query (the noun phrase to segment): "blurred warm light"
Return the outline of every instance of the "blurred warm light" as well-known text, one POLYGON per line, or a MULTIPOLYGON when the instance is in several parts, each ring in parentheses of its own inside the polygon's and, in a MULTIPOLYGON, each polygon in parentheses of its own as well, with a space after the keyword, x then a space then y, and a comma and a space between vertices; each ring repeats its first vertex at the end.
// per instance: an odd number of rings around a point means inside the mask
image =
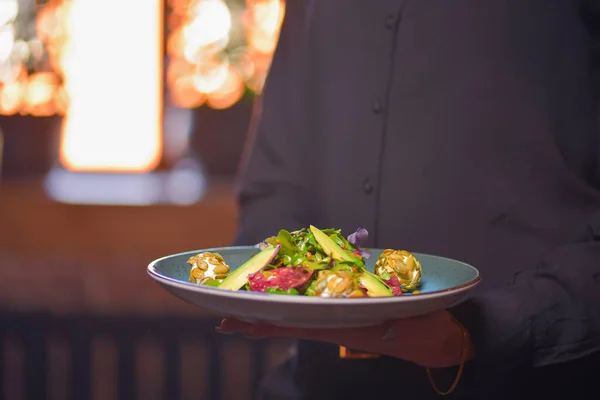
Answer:
MULTIPOLYGON (((122 0, 51 0, 36 7, 34 37, 15 37, 18 25, 14 18, 27 18, 18 14, 20 2, 16 0, 0 0, 0 114, 61 115, 70 110, 69 101, 94 105, 84 111, 70 112, 66 127, 66 148, 84 146, 68 136, 71 128, 78 125, 72 118, 88 118, 99 106, 107 117, 99 120, 94 129, 106 139, 90 140, 86 146, 97 150, 96 155, 121 132, 132 132, 131 126, 121 123, 122 128, 113 129, 113 122, 125 115, 125 106, 154 107, 153 92, 137 100, 123 94, 123 89, 140 94, 149 90, 140 81, 157 82, 156 55, 150 51, 159 49, 153 39, 160 30, 162 19, 158 23, 157 13, 162 10, 157 0, 144 1, 122 0), (30 72, 23 76, 20 72, 25 65, 30 72), (102 56, 102 49, 110 49, 110 54, 102 56), (90 92, 100 90, 92 100, 90 92), (130 29, 132 20, 136 22, 136 29, 130 29), (118 88, 119 96, 110 93, 118 88), (35 76, 36 72, 48 75, 35 76)), ((167 49, 168 59, 166 83, 170 99, 176 107, 195 108, 204 104, 214 108, 222 108, 224 104, 232 105, 241 99, 246 89, 261 93, 285 13, 284 0, 169 0, 167 49)), ((151 169, 157 160, 149 154, 157 151, 156 129, 146 125, 134 130, 146 130, 153 139, 144 142, 138 156, 129 156, 126 169, 151 169)), ((103 169, 111 166, 87 153, 81 156, 62 155, 62 161, 70 168, 103 169)), ((110 163, 124 158, 125 151, 113 149, 110 163)), ((134 110, 128 110, 132 121, 138 113, 134 110)), ((154 121, 147 120, 148 124, 159 125, 154 121)))
POLYGON ((38 116, 51 116, 56 110, 54 102, 55 93, 57 92, 59 83, 57 77, 54 73, 44 72, 42 73, 36 73, 31 75, 25 91, 24 99, 29 108, 28 110, 30 114, 38 116))
MULTIPOLYGON (((0 0, 0 114, 9 115, 18 114, 40 116, 46 116, 62 113, 66 107, 59 107, 55 96, 60 92, 61 82, 58 70, 50 71, 46 70, 27 73, 25 66, 43 65, 44 49, 44 43, 49 44, 49 50, 55 50, 56 45, 61 43, 57 39, 60 33, 56 15, 62 0, 54 0, 42 9, 35 21, 37 37, 23 39, 14 37, 18 25, 14 19, 18 17, 19 5, 18 0, 0 0)), ((55 64, 56 54, 50 53, 47 62, 51 65, 55 64)), ((27 31, 21 26, 22 31, 27 31)))
POLYGON ((193 76, 195 86, 197 91, 209 95, 219 90, 227 79, 229 71, 229 63, 227 58, 220 60, 209 60, 197 66, 195 73, 193 76))
POLYGON ((11 54, 14 42, 14 30, 13 26, 9 25, 4 26, 0 27, 0 62, 6 62, 11 54))
POLYGON ((153 170, 159 163, 162 151, 161 128, 162 96, 161 86, 162 78, 162 29, 163 9, 161 0, 126 1, 120 0, 72 0, 66 10, 66 36, 60 56, 60 67, 63 72, 66 92, 69 102, 62 131, 60 157, 62 163, 67 170, 145 172, 153 170))
POLYGON ((226 72, 225 78, 222 84, 212 93, 210 95, 207 100, 207 104, 214 109, 222 109, 230 107, 241 99, 244 93, 244 83, 240 74, 235 68, 229 68, 226 72))
POLYGON ((159 163, 162 150, 161 126, 162 104, 162 47, 163 1, 159 0, 124 1, 120 0, 52 0, 35 10, 35 37, 15 38, 19 2, 15 0, 0 0, 0 114, 12 115, 17 113, 36 116, 65 115, 61 136, 60 159, 64 167, 70 170, 136 172, 150 171, 159 163), (133 20, 136 28, 131 29, 133 20))
POLYGON ((197 90, 196 87, 193 76, 189 75, 185 75, 178 78, 173 82, 172 86, 174 89, 173 100, 182 107, 191 108, 203 104, 206 99, 205 95, 197 90))
POLYGON ((4 25, 7 24, 15 18, 18 12, 18 0, 2 0, 0 3, 0 25, 4 25))
POLYGON ((247 0, 248 6, 245 17, 246 33, 250 48, 264 54, 272 55, 275 49, 278 37, 279 30, 283 19, 284 14, 283 10, 284 6, 283 2, 276 0, 247 0))
POLYGON ((51 4, 39 9, 36 20, 36 33, 39 39, 46 42, 51 42, 56 35, 55 30, 57 29, 61 29, 60 24, 61 25, 59 18, 63 9, 51 4))
POLYGON ((171 101, 178 107, 192 108, 207 104, 210 108, 220 109, 232 106, 242 98, 246 87, 260 94, 277 42, 280 28, 285 12, 284 0, 246 0, 246 7, 234 15, 235 10, 230 9, 224 0, 169 0, 172 15, 169 21, 170 32, 167 41, 167 51, 169 58, 167 81, 171 101), (232 41, 232 20, 241 20, 243 24, 244 41, 240 42, 232 41))
POLYGON ((189 24, 185 25, 183 29, 184 51, 184 56, 188 62, 196 64, 201 64, 204 59, 205 52, 207 47, 215 51, 223 49, 228 44, 231 27, 231 14, 227 5, 221 0, 204 0, 198 2, 190 7, 191 20, 189 24))
POLYGON ((66 90, 63 86, 56 88, 56 90, 54 100, 57 113, 63 116, 66 112, 69 104, 68 97, 66 90))
POLYGON ((23 101, 23 86, 21 82, 11 82, 3 85, 0 89, 0 113, 6 115, 12 115, 18 112, 21 107, 22 99, 23 101))

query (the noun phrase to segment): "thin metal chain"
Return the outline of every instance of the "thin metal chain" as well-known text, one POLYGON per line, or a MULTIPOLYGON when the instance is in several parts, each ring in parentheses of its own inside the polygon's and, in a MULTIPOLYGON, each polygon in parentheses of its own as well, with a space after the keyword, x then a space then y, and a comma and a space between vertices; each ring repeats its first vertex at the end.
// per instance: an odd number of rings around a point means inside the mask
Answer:
POLYGON ((452 384, 449 389, 445 391, 441 391, 437 386, 433 378, 431 373, 430 368, 427 368, 427 374, 430 382, 433 388, 438 395, 444 396, 452 393, 455 389, 459 382, 463 372, 465 363, 466 363, 468 344, 468 335, 466 330, 462 324, 455 320, 455 323, 460 327, 462 335, 462 342, 461 359, 458 372, 452 384))

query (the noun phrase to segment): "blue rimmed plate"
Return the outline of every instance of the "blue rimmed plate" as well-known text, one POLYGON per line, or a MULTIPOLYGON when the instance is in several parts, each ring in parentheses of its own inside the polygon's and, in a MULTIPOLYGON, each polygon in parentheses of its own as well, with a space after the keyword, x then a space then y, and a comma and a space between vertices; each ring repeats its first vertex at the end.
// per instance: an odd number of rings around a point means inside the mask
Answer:
MULTIPOLYGON (((477 269, 463 262, 428 254, 412 253, 422 264, 422 273, 420 294, 391 297, 381 297, 345 299, 284 295, 242 291, 231 291, 187 282, 190 267, 187 261, 189 257, 204 251, 215 252, 221 254, 232 271, 260 251, 257 247, 225 247, 192 251, 166 256, 151 262, 147 268, 148 274, 165 289, 180 299, 220 316, 229 316, 250 322, 262 321, 280 326, 312 328, 332 328, 355 327, 377 325, 387 320, 417 316, 447 307, 460 300, 479 283, 481 276, 477 269)), ((374 262, 383 251, 382 249, 369 249, 372 255, 366 264, 368 269, 372 271, 374 262)))

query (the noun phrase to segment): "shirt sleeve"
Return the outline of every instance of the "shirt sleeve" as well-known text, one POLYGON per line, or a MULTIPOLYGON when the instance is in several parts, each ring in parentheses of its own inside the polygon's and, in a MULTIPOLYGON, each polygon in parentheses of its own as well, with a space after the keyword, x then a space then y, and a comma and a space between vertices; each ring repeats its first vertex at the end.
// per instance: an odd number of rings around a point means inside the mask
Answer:
POLYGON ((512 286, 476 295, 452 308, 451 312, 469 331, 475 346, 476 363, 495 363, 505 361, 509 366, 515 359, 535 367, 540 367, 575 360, 600 350, 600 211, 590 218, 580 242, 560 247, 550 252, 535 268, 517 272, 512 286))
POLYGON ((307 164, 305 159, 310 141, 306 118, 302 114, 302 110, 307 110, 307 62, 304 1, 288 2, 285 16, 281 29, 278 43, 265 86, 262 98, 255 103, 255 112, 253 116, 256 128, 250 130, 242 159, 237 191, 239 210, 238 231, 234 240, 234 245, 253 245, 283 229, 293 230, 305 225, 311 212, 308 177, 305 168, 307 164))

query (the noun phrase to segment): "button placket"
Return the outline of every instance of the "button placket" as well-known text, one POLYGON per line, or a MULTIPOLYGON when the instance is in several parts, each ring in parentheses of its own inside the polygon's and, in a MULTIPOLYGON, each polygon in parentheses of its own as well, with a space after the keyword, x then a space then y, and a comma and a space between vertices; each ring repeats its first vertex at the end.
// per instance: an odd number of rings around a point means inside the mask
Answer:
POLYGON ((383 189, 386 178, 383 173, 383 160, 389 156, 386 151, 387 121, 389 109, 384 109, 384 107, 389 107, 390 90, 394 80, 394 64, 397 42, 396 37, 398 30, 404 5, 400 0, 400 4, 396 3, 394 9, 389 9, 387 14, 382 15, 384 17, 382 34, 388 37, 386 43, 389 47, 384 51, 392 56, 386 62, 387 71, 380 76, 381 82, 376 93, 374 93, 372 108, 373 113, 378 115, 379 121, 381 125, 381 132, 379 137, 380 145, 380 151, 378 155, 378 165, 374 174, 369 176, 363 183, 363 190, 365 195, 373 197, 376 204, 376 212, 375 229, 373 233, 373 238, 375 242, 379 242, 380 236, 381 219, 384 217, 381 214, 381 196, 377 193, 383 189), (376 189, 373 181, 378 185, 376 189))
POLYGON ((396 25, 397 21, 397 17, 395 15, 391 14, 390 14, 386 17, 385 22, 385 27, 389 30, 394 29, 396 25))
POLYGON ((383 110, 383 106, 380 99, 375 99, 372 103, 372 110, 375 114, 379 114, 383 110))
POLYGON ((366 194, 370 194, 373 192, 374 188, 374 186, 372 182, 369 178, 366 178, 363 183, 363 192, 366 194))

